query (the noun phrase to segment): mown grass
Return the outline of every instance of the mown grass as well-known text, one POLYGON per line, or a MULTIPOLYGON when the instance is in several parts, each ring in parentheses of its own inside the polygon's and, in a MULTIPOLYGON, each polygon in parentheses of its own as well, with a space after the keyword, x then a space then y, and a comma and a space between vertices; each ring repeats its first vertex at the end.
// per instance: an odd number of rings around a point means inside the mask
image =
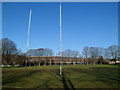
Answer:
POLYGON ((63 88, 65 89, 70 88, 74 90, 74 89, 79 88, 119 88, 119 84, 118 86, 120 80, 119 77, 118 65, 63 65, 63 74, 62 78, 59 74, 59 66, 49 66, 31 67, 27 67, 27 72, 24 71, 26 70, 22 67, 16 68, 3 68, 2 73, 3 73, 2 77, 3 83, 3 88, 49 88, 63 88))

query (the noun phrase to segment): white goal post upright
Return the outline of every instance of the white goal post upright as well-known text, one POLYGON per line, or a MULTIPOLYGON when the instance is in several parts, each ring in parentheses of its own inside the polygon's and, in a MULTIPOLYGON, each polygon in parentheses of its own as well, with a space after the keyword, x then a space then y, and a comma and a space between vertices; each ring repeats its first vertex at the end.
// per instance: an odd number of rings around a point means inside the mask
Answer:
MULTIPOLYGON (((30 32, 30 28, 31 22, 32 10, 30 8, 29 20, 28 26, 28 30, 27 43, 27 53, 29 49, 29 44, 30 32)), ((27 60, 25 60, 25 70, 26 68, 27 60)), ((26 54, 26 56, 27 56, 27 55, 26 54)))
POLYGON ((60 4, 60 75, 62 75, 62 12, 61 1, 60 4))

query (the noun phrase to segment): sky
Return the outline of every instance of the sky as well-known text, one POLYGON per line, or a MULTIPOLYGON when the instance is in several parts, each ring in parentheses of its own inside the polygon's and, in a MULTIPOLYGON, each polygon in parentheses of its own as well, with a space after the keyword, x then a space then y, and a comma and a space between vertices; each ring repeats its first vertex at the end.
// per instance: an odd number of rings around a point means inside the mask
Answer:
MULTIPOLYGON (((118 3, 116 2, 66 2, 62 3, 62 50, 70 49, 79 51, 81 54, 82 52, 83 47, 87 46, 94 47, 101 47, 106 48, 112 45, 117 45, 118 43, 118 3)), ((4 1, 2 10, 3 9, 2 13, 3 17, 2 28, 2 38, 8 38, 16 43, 18 49, 21 49, 24 53, 27 49, 27 37, 29 16, 30 8, 32 11, 32 16, 31 23, 30 36, 29 49, 45 48, 49 48, 53 50, 54 51, 54 55, 59 52, 60 30, 60 6, 59 8, 60 3, 58 2, 21 2, 13 3, 5 2, 4 1)))

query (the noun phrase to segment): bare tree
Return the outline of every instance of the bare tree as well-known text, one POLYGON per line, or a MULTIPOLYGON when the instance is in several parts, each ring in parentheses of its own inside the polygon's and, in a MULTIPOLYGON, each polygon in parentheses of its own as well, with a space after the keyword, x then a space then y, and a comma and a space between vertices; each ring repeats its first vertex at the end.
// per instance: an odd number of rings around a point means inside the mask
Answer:
POLYGON ((82 53, 85 57, 87 60, 89 52, 89 46, 88 48, 87 46, 83 48, 83 52, 82 53))
POLYGON ((118 46, 118 60, 120 60, 120 46, 118 46))
POLYGON ((103 57, 101 56, 99 56, 98 60, 98 64, 102 64, 103 60, 103 57))
POLYGON ((88 66, 88 60, 87 60, 89 53, 89 47, 87 46, 83 48, 83 50, 82 54, 85 56, 87 64, 88 66))
POLYGON ((44 52, 44 56, 52 56, 53 54, 53 50, 48 48, 45 48, 44 52))
POLYGON ((72 50, 68 49, 62 52, 64 54, 61 54, 65 57, 72 57, 72 50))
POLYGON ((111 58, 116 59, 117 59, 119 50, 119 47, 117 45, 113 45, 109 47, 108 46, 109 53, 111 57, 111 58))
MULTIPOLYGON (((62 54, 63 57, 79 57, 80 55, 79 51, 71 50, 72 49, 68 49, 62 52, 62 54)), ((59 52, 57 55, 59 55, 61 53, 59 52)))
POLYGON ((9 39, 8 38, 4 38, 3 40, 2 38, 2 54, 5 55, 12 54, 16 54, 17 48, 15 43, 9 39))
POLYGON ((98 54, 98 49, 95 47, 90 47, 89 52, 90 57, 93 58, 97 58, 98 54))
POLYGON ((109 50, 105 48, 103 51, 103 55, 104 59, 109 59, 110 56, 109 51, 109 50))
POLYGON ((2 54, 3 60, 3 64, 9 64, 13 65, 13 59, 12 61, 13 56, 17 55, 18 53, 18 51, 15 43, 9 39, 8 38, 4 38, 3 40, 2 38, 2 54))
MULTIPOLYGON (((62 54, 63 57, 69 57, 69 59, 70 60, 67 60, 68 58, 65 58, 66 60, 71 62, 74 62, 74 64, 78 61, 78 57, 80 57, 80 55, 79 51, 68 49, 62 52, 62 54)), ((60 55, 60 51, 59 53, 56 55, 60 55)))
POLYGON ((50 57, 46 57, 48 56, 52 56, 53 54, 53 50, 48 48, 43 49, 45 48, 41 48, 37 49, 30 49, 27 53, 26 51, 27 56, 37 56, 39 60, 38 59, 39 67, 43 61, 46 66, 47 61, 49 61, 50 57), (46 56, 43 60, 42 56, 46 56))
POLYGON ((96 47, 90 47, 89 52, 90 57, 93 59, 94 64, 95 64, 95 60, 98 58, 99 54, 99 49, 96 47))
POLYGON ((53 50, 48 48, 43 49, 45 48, 40 48, 38 49, 31 49, 27 52, 25 53, 29 56, 52 56, 53 54, 53 50))

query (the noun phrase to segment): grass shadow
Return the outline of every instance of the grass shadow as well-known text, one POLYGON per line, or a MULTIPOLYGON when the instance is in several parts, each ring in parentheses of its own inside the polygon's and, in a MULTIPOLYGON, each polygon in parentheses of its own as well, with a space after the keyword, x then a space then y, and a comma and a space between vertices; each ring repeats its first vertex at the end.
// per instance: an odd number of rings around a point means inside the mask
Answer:
POLYGON ((62 75, 60 75, 58 71, 55 72, 57 76, 59 76, 59 77, 61 80, 60 80, 63 83, 63 88, 64 88, 64 90, 69 90, 70 89, 70 90, 75 90, 75 88, 73 84, 71 81, 70 77, 67 77, 66 74, 64 72, 62 72, 62 75), (69 83, 70 87, 68 86, 69 83), (70 88, 71 87, 71 88, 70 88))
POLYGON ((37 72, 35 71, 29 71, 25 72, 20 73, 22 74, 15 73, 17 74, 13 76, 9 76, 6 80, 3 80, 2 85, 8 84, 13 82, 17 82, 18 79, 19 81, 19 79, 24 77, 28 77, 34 74, 35 73, 37 72))

